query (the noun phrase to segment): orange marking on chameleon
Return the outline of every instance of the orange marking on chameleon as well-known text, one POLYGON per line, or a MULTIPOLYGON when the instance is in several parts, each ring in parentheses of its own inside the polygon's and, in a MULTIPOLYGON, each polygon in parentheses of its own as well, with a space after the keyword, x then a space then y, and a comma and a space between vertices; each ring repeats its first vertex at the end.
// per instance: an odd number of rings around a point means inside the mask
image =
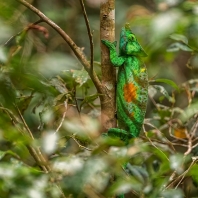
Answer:
POLYGON ((131 120, 133 117, 134 119, 135 114, 134 116, 134 112, 133 111, 130 115, 131 120))
POLYGON ((131 102, 135 100, 137 95, 137 87, 132 83, 128 83, 124 85, 124 98, 126 101, 127 102, 131 102))

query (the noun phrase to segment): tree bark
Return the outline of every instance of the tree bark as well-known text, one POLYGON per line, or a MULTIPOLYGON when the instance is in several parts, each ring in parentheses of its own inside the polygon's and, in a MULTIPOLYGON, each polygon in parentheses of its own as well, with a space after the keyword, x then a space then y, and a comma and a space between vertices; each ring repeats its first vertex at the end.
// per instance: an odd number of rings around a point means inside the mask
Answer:
MULTIPOLYGON (((115 91, 116 77, 116 70, 111 63, 109 57, 109 51, 106 46, 104 46, 101 42, 101 64, 102 80, 102 84, 105 91, 104 95, 100 97, 101 101, 101 120, 103 128, 103 131, 107 131, 109 128, 116 127, 116 120, 115 116, 116 108, 115 91)), ((100 12, 100 33, 101 39, 105 39, 110 41, 114 41, 115 39, 115 0, 108 0, 103 3, 101 3, 100 12)))

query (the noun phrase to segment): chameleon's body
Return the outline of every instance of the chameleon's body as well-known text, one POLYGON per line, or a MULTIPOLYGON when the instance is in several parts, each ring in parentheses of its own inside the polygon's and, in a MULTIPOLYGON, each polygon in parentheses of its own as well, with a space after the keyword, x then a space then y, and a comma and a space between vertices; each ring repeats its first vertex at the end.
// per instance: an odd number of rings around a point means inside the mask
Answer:
POLYGON ((114 136, 118 137, 127 143, 131 138, 139 136, 140 131, 142 126, 145 115, 147 103, 148 95, 148 80, 147 71, 145 66, 139 57, 147 56, 135 37, 135 35, 131 32, 130 28, 127 24, 126 26, 122 28, 120 36, 119 56, 117 55, 116 48, 116 42, 112 43, 106 40, 102 40, 103 44, 104 44, 109 48, 110 52, 110 60, 115 67, 119 67, 117 79, 117 89, 116 94, 117 110, 118 128, 111 128, 107 131, 109 136, 114 136))

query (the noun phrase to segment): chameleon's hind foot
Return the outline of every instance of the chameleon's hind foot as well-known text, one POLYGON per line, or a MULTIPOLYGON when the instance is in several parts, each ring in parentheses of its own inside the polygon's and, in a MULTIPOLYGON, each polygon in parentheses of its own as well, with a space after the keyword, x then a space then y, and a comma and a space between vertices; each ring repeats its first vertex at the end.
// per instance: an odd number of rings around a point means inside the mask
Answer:
POLYGON ((107 133, 109 134, 107 135, 111 137, 115 137, 119 138, 127 144, 128 144, 129 140, 132 138, 131 134, 130 134, 126 131, 122 129, 116 128, 110 128, 107 133))
POLYGON ((109 48, 111 49, 115 49, 115 48, 117 45, 117 41, 111 42, 107 40, 102 39, 101 42, 109 48))

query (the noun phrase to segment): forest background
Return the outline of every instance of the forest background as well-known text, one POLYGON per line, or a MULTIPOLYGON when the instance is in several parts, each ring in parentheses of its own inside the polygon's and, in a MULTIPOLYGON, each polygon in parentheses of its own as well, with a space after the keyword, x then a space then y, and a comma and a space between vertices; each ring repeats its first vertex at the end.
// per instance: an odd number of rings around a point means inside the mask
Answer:
MULTIPOLYGON (((22 198, 69 197, 89 197, 94 198, 113 197, 118 194, 125 193, 127 197, 165 197, 169 198, 196 197, 198 193, 197 149, 198 141, 197 129, 198 125, 197 116, 198 103, 197 99, 198 83, 197 75, 198 67, 198 41, 197 37, 198 25, 198 2, 191 0, 147 0, 133 1, 129 0, 115 1, 115 40, 119 41, 119 32, 127 21, 148 55, 144 60, 149 72, 149 100, 143 129, 139 138, 133 139, 127 147, 118 140, 101 138, 101 134, 109 127, 104 116, 101 117, 101 100, 104 94, 98 93, 99 88, 95 86, 96 79, 86 66, 93 62, 93 68, 99 80, 103 79, 105 72, 101 72, 101 35, 100 24, 104 17, 101 13, 100 1, 94 0, 79 1, 75 0, 64 1, 60 0, 41 0, 27 1, 54 22, 50 25, 42 21, 40 17, 23 4, 24 0, 0 0, 0 146, 0 197, 22 198), (78 53, 75 54, 74 45, 68 45, 56 28, 56 23, 76 43, 78 51, 87 57, 87 62, 79 61, 78 53), (89 21, 90 32, 88 32, 82 8, 86 9, 86 15, 89 21), (128 161, 127 170, 122 169, 122 165, 128 161)), ((107 89, 112 85, 107 83, 107 89)), ((105 4, 106 9, 111 9, 105 4)))

